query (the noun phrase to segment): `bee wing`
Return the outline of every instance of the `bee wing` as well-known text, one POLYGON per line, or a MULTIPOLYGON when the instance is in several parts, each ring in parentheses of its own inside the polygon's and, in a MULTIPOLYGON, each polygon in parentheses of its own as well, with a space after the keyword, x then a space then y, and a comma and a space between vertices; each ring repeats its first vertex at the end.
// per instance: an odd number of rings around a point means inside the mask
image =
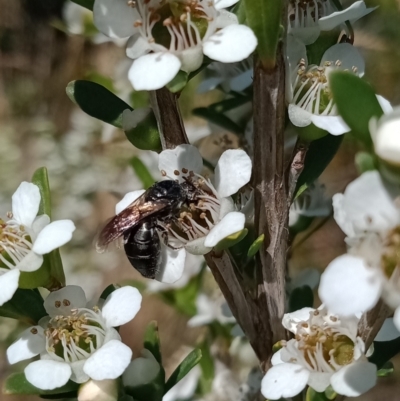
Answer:
POLYGON ((101 253, 104 252, 109 244, 114 241, 119 240, 117 246, 119 249, 123 244, 123 233, 136 225, 142 220, 147 217, 158 212, 168 206, 168 202, 161 201, 156 203, 152 202, 144 202, 144 197, 143 195, 137 199, 130 205, 120 213, 109 220, 99 234, 95 244, 97 252, 101 253))

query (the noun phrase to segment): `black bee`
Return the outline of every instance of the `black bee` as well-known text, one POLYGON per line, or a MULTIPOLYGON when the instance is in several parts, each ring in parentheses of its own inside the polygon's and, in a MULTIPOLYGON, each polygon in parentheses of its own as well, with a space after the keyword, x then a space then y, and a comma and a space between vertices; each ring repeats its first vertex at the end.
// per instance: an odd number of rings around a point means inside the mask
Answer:
POLYGON ((167 232, 164 225, 177 219, 181 208, 184 203, 195 198, 196 188, 188 180, 181 184, 171 180, 165 180, 155 184, 125 209, 109 221, 100 233, 96 245, 97 250, 101 252, 112 242, 122 237, 125 252, 132 266, 141 273, 144 277, 154 279, 161 266, 161 247, 159 233, 161 233, 166 245, 168 245, 167 232))

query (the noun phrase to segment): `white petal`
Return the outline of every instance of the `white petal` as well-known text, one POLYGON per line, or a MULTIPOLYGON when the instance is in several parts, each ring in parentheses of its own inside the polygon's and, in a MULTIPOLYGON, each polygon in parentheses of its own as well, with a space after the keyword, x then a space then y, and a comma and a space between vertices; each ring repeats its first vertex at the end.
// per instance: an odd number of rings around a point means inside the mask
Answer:
POLYGON ((104 345, 92 355, 89 357, 84 366, 84 372, 89 375, 92 379, 99 380, 110 379, 114 379, 122 375, 129 364, 132 356, 132 352, 130 348, 121 342, 113 339, 104 345))
POLYGON ((293 125, 300 127, 303 127, 307 126, 311 124, 311 119, 312 115, 309 111, 304 110, 300 107, 293 104, 289 104, 288 110, 288 114, 289 118, 293 125))
POLYGON ((0 270, 0 306, 9 301, 13 296, 18 287, 20 272, 18 269, 9 270, 3 269, 5 270, 0 270))
POLYGON ((38 212, 41 199, 39 188, 35 185, 31 183, 26 182, 22 182, 16 191, 12 196, 12 208, 13 218, 19 223, 30 228, 38 212))
POLYGON ((196 315, 189 319, 187 323, 188 326, 191 327, 197 327, 201 326, 206 325, 213 322, 215 319, 216 318, 212 315, 205 314, 203 315, 196 315))
POLYGON ((204 245, 206 237, 201 237, 199 238, 188 242, 185 246, 186 251, 192 254, 193 255, 204 255, 211 251, 213 247, 207 247, 204 245))
POLYGON ((44 335, 44 331, 42 327, 38 326, 34 326, 27 329, 21 334, 19 339, 7 348, 7 356, 9 364, 14 364, 23 360, 29 359, 39 354, 45 350, 46 346, 46 341, 44 335))
POLYGON ((310 318, 310 313, 316 310, 314 309, 309 307, 305 307, 301 309, 290 313, 284 314, 282 321, 282 325, 288 330, 295 334, 297 333, 297 324, 300 322, 307 322, 310 318))
POLYGON ((378 302, 382 288, 382 278, 378 269, 367 267, 363 259, 350 255, 342 255, 331 262, 321 276, 320 286, 318 292, 321 300, 331 312, 340 315, 347 316, 370 310, 378 302))
POLYGON ((330 380, 332 375, 331 373, 321 372, 311 372, 310 375, 308 382, 308 385, 318 392, 324 392, 330 384, 330 380))
POLYGON ((375 386, 377 379, 377 369, 375 364, 365 361, 353 363, 342 368, 331 377, 331 385, 336 393, 350 397, 356 397, 366 392, 375 386))
POLYGON ((188 374, 173 387, 163 396, 162 401, 166 401, 187 400, 192 399, 197 387, 199 379, 201 375, 201 370, 197 364, 188 374))
POLYGON ((243 25, 229 25, 213 34, 210 38, 203 43, 203 50, 204 54, 214 60, 226 63, 241 61, 250 56, 257 46, 257 39, 251 29, 243 25))
POLYGON ((221 29, 227 26, 234 24, 238 24, 238 19, 236 15, 226 10, 221 10, 218 15, 216 20, 215 23, 216 28, 221 29))
POLYGON ((85 294, 82 288, 74 285, 70 285, 58 290, 50 293, 44 301, 44 305, 45 309, 49 316, 53 317, 59 315, 68 316, 71 314, 71 310, 73 309, 86 307, 87 302, 85 294))
POLYGON ((102 308, 102 315, 105 320, 108 327, 116 327, 125 324, 134 318, 140 309, 142 300, 142 297, 140 293, 135 287, 125 286, 114 291, 108 296, 102 308))
MULTIPOLYGON (((396 328, 395 323, 393 318, 387 318, 381 328, 374 340, 375 341, 390 341, 400 337, 400 331, 396 328)), ((395 315, 396 317, 396 312, 395 315)))
POLYGON ((261 392, 267 399, 276 400, 283 398, 293 397, 301 392, 305 387, 308 381, 310 375, 309 371, 296 364, 287 363, 283 363, 274 366, 268 370, 261 383, 261 392))
POLYGON ((200 153, 196 147, 192 145, 183 145, 179 145, 173 149, 168 149, 161 152, 159 156, 158 168, 164 175, 163 171, 169 178, 178 179, 183 182, 182 176, 188 175, 191 171, 198 174, 201 173, 203 166, 203 161, 200 153), (183 169, 189 170, 185 173, 182 172, 182 168, 183 169), (180 174, 176 176, 175 171, 180 174))
POLYGON ((302 41, 305 45, 309 45, 315 42, 318 38, 320 34, 320 28, 318 24, 313 24, 315 25, 310 26, 295 28, 297 27, 290 27, 289 29, 289 33, 297 38, 302 41))
POLYGON ((144 108, 140 108, 130 111, 132 110, 127 109, 123 111, 122 118, 122 123, 124 131, 129 131, 133 129, 148 116, 151 111, 151 108, 147 107, 142 107, 144 108))
POLYGON ((271 362, 272 366, 273 366, 284 363, 284 362, 281 357, 281 353, 282 349, 279 350, 273 354, 272 359, 271 357, 271 362))
POLYGON ((134 7, 129 7, 126 0, 95 0, 93 11, 94 23, 99 30, 106 35, 112 38, 125 38, 134 34, 135 30, 133 23, 140 17, 134 7))
POLYGON ((48 225, 39 233, 37 238, 33 246, 32 250, 36 253, 41 255, 46 254, 70 241, 72 237, 72 233, 75 231, 75 227, 74 223, 70 220, 60 220, 52 222, 48 225))
POLYGON ((311 119, 312 123, 319 128, 328 131, 332 135, 337 136, 341 135, 350 131, 350 129, 348 126, 340 116, 328 116, 316 115, 312 114, 311 119))
POLYGON ((347 186, 344 195, 338 194, 333 196, 334 218, 339 226, 346 235, 350 236, 367 231, 371 231, 378 232, 388 230, 396 226, 399 222, 399 211, 395 204, 389 191, 386 187, 377 171, 370 171, 363 174, 347 186))
POLYGON ((204 245, 207 247, 213 247, 219 243, 223 239, 233 234, 243 230, 245 223, 245 214, 238 212, 230 212, 215 226, 211 229, 205 240, 204 245))
POLYGON ((377 131, 374 137, 374 141, 375 153, 382 159, 390 163, 391 162, 395 164, 400 164, 400 137, 399 133, 400 123, 400 113, 392 113, 386 116, 380 120, 377 131))
POLYGON ((216 168, 215 167, 214 185, 220 197, 227 197, 237 192, 238 190, 249 182, 251 177, 252 163, 250 158, 244 150, 238 149, 226 150, 221 156, 218 161, 216 168))
POLYGON ((70 363, 70 366, 72 371, 70 379, 71 380, 77 383, 83 383, 87 382, 90 378, 84 371, 83 369, 85 362, 86 364, 86 358, 85 360, 81 360, 70 363))
MULTIPOLYGON (((327 62, 332 62, 333 66, 338 59, 341 63, 340 70, 348 69, 351 71, 353 67, 357 67, 357 75, 361 77, 364 75, 365 67, 365 63, 363 58, 360 53, 356 48, 356 47, 348 43, 339 43, 327 49, 322 58, 320 65, 323 65, 327 62)), ((334 71, 334 69, 331 70, 334 71)))
POLYGON ((149 351, 148 353, 144 353, 144 357, 140 357, 133 360, 129 365, 123 374, 123 382, 124 386, 134 387, 150 383, 156 378, 160 370, 160 365, 155 359, 149 351))
POLYGON ((153 53, 142 56, 134 61, 128 73, 128 77, 134 89, 138 91, 141 90, 156 90, 162 88, 172 80, 180 70, 181 62, 177 56, 167 52, 161 53, 153 53))
POLYGON ((62 386, 67 383, 71 375, 71 368, 67 363, 50 360, 41 360, 30 363, 25 369, 24 372, 27 380, 32 384, 40 389, 47 390, 51 390, 62 386))
POLYGON ((129 205, 143 194, 145 193, 145 190, 138 190, 130 192, 129 192, 125 195, 121 201, 116 204, 115 209, 115 213, 118 214, 120 213, 129 206, 129 205))
POLYGON ((48 215, 42 214, 44 215, 37 216, 34 221, 31 228, 32 234, 31 238, 33 243, 36 239, 38 234, 49 224, 50 224, 50 218, 48 215))
POLYGON ((396 309, 393 318, 393 322, 396 328, 400 331, 400 307, 399 307, 397 308, 396 309))
POLYGON ((116 401, 118 398, 118 381, 114 380, 103 380, 99 381, 93 380, 89 380, 80 387, 78 393, 78 401, 116 401))
POLYGON ((185 248, 183 248, 176 250, 170 248, 161 243, 161 250, 162 264, 159 271, 156 275, 156 280, 161 282, 170 284, 175 282, 181 278, 182 276, 185 264, 186 254, 185 248))
POLYGON ((388 100, 383 97, 379 95, 376 95, 378 101, 385 115, 386 114, 393 112, 393 108, 391 104, 388 100))
POLYGON ((139 32, 137 33, 136 33, 130 37, 127 43, 126 52, 127 57, 131 58, 132 59, 136 59, 146 54, 150 51, 150 47, 148 42, 139 32))
POLYGON ((223 8, 227 8, 237 3, 240 0, 214 0, 214 5, 217 10, 219 10, 223 8))
POLYGON ((181 70, 189 73, 196 70, 201 67, 204 58, 201 46, 196 46, 194 47, 190 47, 184 50, 179 54, 179 58, 181 62, 181 70))
POLYGON ((38 270, 41 266, 43 262, 43 256, 38 254, 37 254, 31 250, 31 251, 27 253, 23 259, 18 263, 16 267, 21 271, 28 272, 32 272, 38 270))
POLYGON ((345 10, 335 12, 325 17, 319 18, 319 25, 322 31, 326 31, 331 30, 340 25, 346 21, 353 21, 358 19, 368 14, 373 11, 376 7, 367 9, 364 1, 357 1, 345 10))

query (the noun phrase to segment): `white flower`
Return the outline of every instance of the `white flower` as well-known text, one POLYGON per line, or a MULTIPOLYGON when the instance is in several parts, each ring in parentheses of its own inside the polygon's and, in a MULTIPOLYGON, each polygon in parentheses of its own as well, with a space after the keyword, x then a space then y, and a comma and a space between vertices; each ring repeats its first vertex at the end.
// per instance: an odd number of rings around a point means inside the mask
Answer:
POLYGON ((214 299, 204 294, 199 294, 196 301, 197 314, 190 319, 187 323, 189 327, 195 327, 209 324, 215 321, 224 324, 231 323, 235 323, 236 321, 231 312, 225 300, 222 295, 214 299))
MULTIPOLYGON (((346 241, 349 247, 348 253, 337 258, 330 263, 322 275, 319 293, 321 300, 333 311, 342 315, 364 312, 373 308, 382 295, 391 308, 397 308, 400 304, 400 279, 398 249, 400 242, 400 211, 395 199, 399 191, 385 183, 377 171, 371 171, 363 174, 347 187, 344 194, 337 194, 333 196, 334 215, 336 222, 347 236, 346 241)), ((399 329, 400 324, 395 315, 394 321, 399 329)))
POLYGON ((328 31, 338 27, 348 21, 352 23, 371 12, 376 8, 367 8, 364 1, 357 1, 347 8, 341 11, 338 11, 332 0, 290 0, 289 7, 288 32, 298 38, 306 45, 314 43, 318 38, 321 31, 328 31))
POLYGON ((90 379, 95 380, 115 379, 122 375, 125 369, 129 365, 132 353, 129 347, 122 343, 120 335, 115 328, 128 322, 134 318, 140 308, 142 298, 138 290, 132 287, 124 287, 116 290, 107 297, 101 309, 97 306, 89 309, 83 289, 77 286, 68 286, 60 290, 50 293, 43 304, 48 315, 41 320, 38 325, 27 329, 22 334, 20 338, 7 349, 7 357, 11 364, 40 355, 40 360, 30 363, 24 370, 28 382, 41 389, 49 390, 62 386, 69 380, 79 383, 84 383, 90 379))
MULTIPOLYGON (((195 255, 202 255, 211 251, 213 247, 226 237, 243 230, 245 223, 245 214, 236 210, 231 196, 250 181, 251 173, 251 161, 248 155, 242 150, 238 149, 225 151, 221 156, 215 169, 215 173, 212 181, 200 175, 203 168, 203 160, 197 148, 191 145, 180 145, 172 150, 165 150, 159 154, 159 168, 162 175, 168 179, 177 180, 181 183, 187 180, 196 187, 198 193, 187 209, 183 209, 176 223, 166 226, 168 233, 168 242, 175 250, 161 242, 162 261, 160 270, 156 275, 156 280, 166 283, 173 283, 181 277, 185 265, 186 251, 195 255)), ((141 190, 128 193, 116 206, 116 214, 118 214, 145 192, 141 190)), ((248 210, 244 206, 243 211, 248 210)))
POLYGON ((382 160, 396 165, 400 165, 400 108, 396 108, 395 110, 383 116, 378 121, 375 117, 370 120, 369 127, 372 139, 374 143, 375 152, 382 160))
POLYGON ((347 43, 342 43, 334 45, 325 52, 319 66, 315 65, 308 65, 305 47, 289 35, 288 38, 288 72, 290 75, 288 86, 287 100, 289 104, 288 112, 290 121, 296 126, 301 127, 306 127, 312 123, 316 126, 327 131, 333 135, 341 135, 346 132, 350 131, 350 129, 338 114, 336 106, 333 101, 329 87, 329 73, 336 70, 347 70, 359 76, 363 76, 365 64, 363 58, 355 47, 347 43))
POLYGON ((71 220, 62 220, 51 222, 49 216, 45 215, 37 216, 41 199, 39 188, 32 183, 22 182, 12 197, 12 212, 7 214, 8 220, 0 220, 0 306, 12 298, 18 286, 20 271, 27 272, 33 272, 40 268, 43 262, 43 255, 48 253, 68 242, 71 238, 75 227, 71 220))
POLYGON ((323 392, 330 384, 336 393, 351 397, 357 396, 367 391, 376 384, 376 366, 368 361, 365 356, 365 347, 363 341, 357 335, 358 318, 354 316, 343 318, 331 314, 322 306, 317 310, 310 308, 304 308, 291 314, 285 314, 282 322, 284 327, 295 335, 295 338, 283 343, 283 348, 273 355, 272 362, 273 367, 267 372, 262 381, 261 393, 267 398, 273 400, 292 397, 298 394, 308 385, 318 392, 323 392))
POLYGON ((118 380, 105 379, 100 381, 94 380, 90 380, 82 385, 80 387, 78 391, 78 401, 114 401, 118 399, 118 380))
POLYGON ((257 40, 251 29, 243 25, 239 25, 235 15, 222 9, 235 3, 239 0, 184 0, 180 1, 144 0, 114 0, 96 0, 93 9, 95 23, 99 30, 108 36, 124 38, 129 37, 127 48, 127 56, 135 60, 129 72, 129 78, 135 90, 153 90, 161 88, 173 79, 179 70, 189 72, 194 71, 201 66, 204 55, 221 62, 228 63, 240 61, 248 57, 256 48, 257 40))

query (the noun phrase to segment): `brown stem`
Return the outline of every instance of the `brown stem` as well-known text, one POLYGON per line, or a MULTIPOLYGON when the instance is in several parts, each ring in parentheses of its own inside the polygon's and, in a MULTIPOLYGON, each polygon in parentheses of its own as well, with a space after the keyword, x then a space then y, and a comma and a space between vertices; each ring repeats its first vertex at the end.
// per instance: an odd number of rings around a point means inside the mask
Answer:
POLYGON ((181 116, 178 101, 179 95, 172 93, 166 88, 164 88, 150 92, 150 96, 151 104, 157 120, 163 149, 172 149, 181 144, 189 143, 181 116))
POLYGON ((309 145, 308 143, 304 142, 300 139, 298 139, 293 154, 291 162, 289 166, 288 175, 288 208, 293 200, 295 193, 296 186, 301 173, 304 168, 304 163, 307 152, 309 145))

